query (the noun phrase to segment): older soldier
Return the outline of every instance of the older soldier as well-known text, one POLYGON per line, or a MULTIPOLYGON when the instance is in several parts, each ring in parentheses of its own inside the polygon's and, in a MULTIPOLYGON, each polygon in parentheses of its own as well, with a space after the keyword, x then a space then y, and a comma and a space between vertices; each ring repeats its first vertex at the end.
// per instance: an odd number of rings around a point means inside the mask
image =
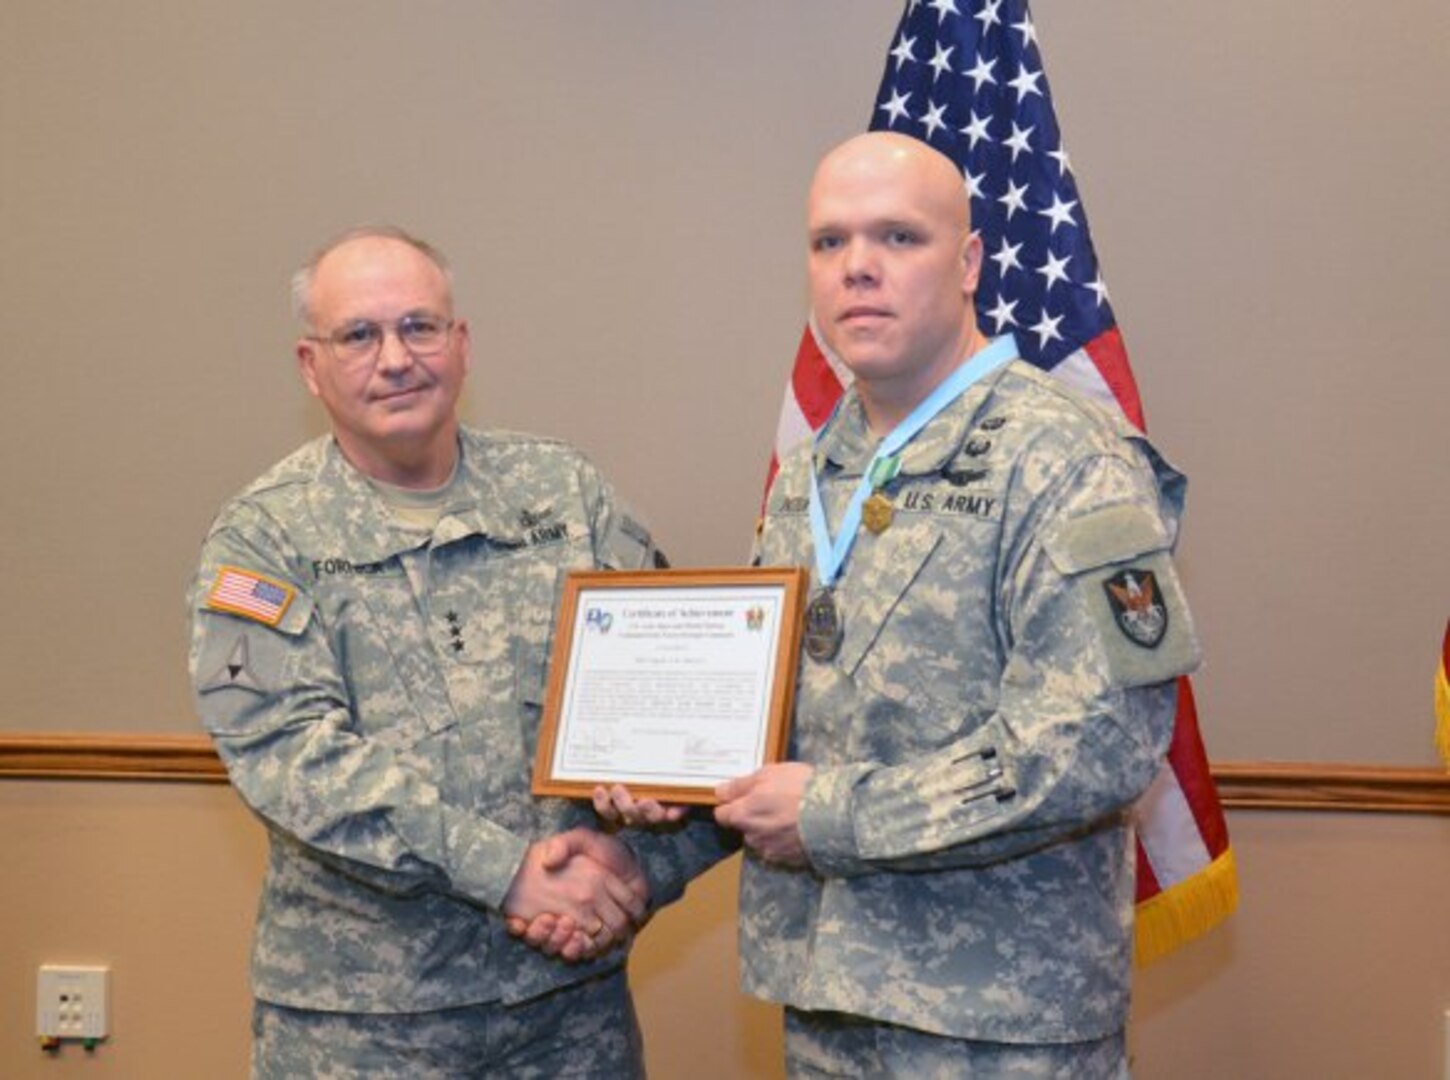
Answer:
MULTIPOLYGON (((815 569, 791 745, 793 759, 721 785, 717 820, 741 831, 748 850, 739 900, 743 981, 749 993, 785 1004, 787 1062, 792 1076, 1115 1077, 1124 1073, 1134 875, 1128 810, 1159 770, 1171 733, 1175 677, 1196 667, 1199 650, 1171 560, 1185 483, 1136 432, 1017 358, 1011 337, 987 341, 974 323, 973 300, 981 258, 961 177, 949 160, 916 139, 874 133, 843 143, 820 163, 808 205, 810 293, 819 330, 856 380, 817 440, 784 461, 768 501, 757 553, 764 564, 809 564, 815 569)), ((595 793, 601 811, 652 822, 665 812, 617 790, 595 793)))
POLYGON ((225 506, 206 540, 193 593, 192 669, 201 715, 236 788, 269 829, 270 855, 253 952, 254 1076, 630 1076, 642 1074, 640 1042, 618 943, 647 907, 678 895, 686 879, 718 855, 685 834, 631 838, 634 851, 592 829, 588 808, 530 797, 529 785, 556 585, 567 567, 649 567, 657 557, 649 535, 586 460, 561 442, 462 428, 454 410, 470 360, 469 324, 454 316, 450 272, 438 251, 396 229, 360 229, 327 246, 294 279, 294 298, 309 329, 295 347, 303 379, 328 412, 333 434, 300 448, 225 506), (543 955, 508 933, 506 923, 549 914, 543 955))

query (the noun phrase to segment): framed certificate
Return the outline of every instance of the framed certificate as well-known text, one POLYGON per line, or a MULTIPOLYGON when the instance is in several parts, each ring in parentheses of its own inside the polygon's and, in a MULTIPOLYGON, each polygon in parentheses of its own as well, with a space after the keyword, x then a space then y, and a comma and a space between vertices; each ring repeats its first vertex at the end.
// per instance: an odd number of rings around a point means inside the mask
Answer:
POLYGON ((800 568, 629 571, 573 571, 566 579, 557 622, 533 782, 534 793, 587 798, 597 784, 623 783, 636 795, 676 803, 714 804, 714 785, 780 759, 784 754, 795 687, 806 571, 800 568))

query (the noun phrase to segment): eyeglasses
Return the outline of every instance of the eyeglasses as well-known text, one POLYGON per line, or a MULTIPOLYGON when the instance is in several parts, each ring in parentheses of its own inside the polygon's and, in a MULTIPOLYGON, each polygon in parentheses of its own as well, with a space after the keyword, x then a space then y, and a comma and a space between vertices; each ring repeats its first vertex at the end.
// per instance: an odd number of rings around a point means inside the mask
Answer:
MULTIPOLYGON (((326 344, 339 363, 352 366, 371 364, 379 354, 388 330, 385 324, 370 320, 353 320, 323 336, 309 335, 307 339, 326 344)), ((402 317, 392 324, 393 332, 405 349, 414 357, 427 357, 442 351, 446 345, 454 321, 438 315, 413 313, 402 317)))

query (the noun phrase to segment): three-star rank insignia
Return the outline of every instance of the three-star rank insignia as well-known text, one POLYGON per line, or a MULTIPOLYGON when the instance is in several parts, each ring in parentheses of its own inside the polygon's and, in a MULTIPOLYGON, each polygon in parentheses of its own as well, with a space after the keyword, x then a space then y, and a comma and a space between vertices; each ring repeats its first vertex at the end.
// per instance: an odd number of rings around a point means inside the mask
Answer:
POLYGON ((1118 626, 1131 641, 1146 648, 1156 648, 1163 639, 1168 627, 1168 611, 1160 597, 1160 591, 1152 571, 1130 568, 1121 571, 1103 582, 1109 603, 1118 626))
POLYGON ((462 654, 466 648, 463 632, 463 626, 461 618, 456 611, 450 610, 445 613, 445 620, 449 638, 448 645, 456 655, 462 654))

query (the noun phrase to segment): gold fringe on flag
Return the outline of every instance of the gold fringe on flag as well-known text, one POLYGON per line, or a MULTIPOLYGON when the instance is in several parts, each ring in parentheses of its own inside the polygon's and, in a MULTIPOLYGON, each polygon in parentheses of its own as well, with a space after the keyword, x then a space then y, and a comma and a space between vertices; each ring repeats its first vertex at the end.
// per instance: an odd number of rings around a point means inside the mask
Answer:
POLYGON ((1437 718, 1435 741, 1443 761, 1450 769, 1450 623, 1447 623, 1446 634, 1435 682, 1435 706, 1437 718))
POLYGON ((1238 906, 1239 894, 1234 854, 1231 846, 1205 868, 1148 900, 1137 904, 1136 914, 1134 963, 1136 967, 1143 968, 1182 945, 1204 934, 1230 915, 1238 906))

